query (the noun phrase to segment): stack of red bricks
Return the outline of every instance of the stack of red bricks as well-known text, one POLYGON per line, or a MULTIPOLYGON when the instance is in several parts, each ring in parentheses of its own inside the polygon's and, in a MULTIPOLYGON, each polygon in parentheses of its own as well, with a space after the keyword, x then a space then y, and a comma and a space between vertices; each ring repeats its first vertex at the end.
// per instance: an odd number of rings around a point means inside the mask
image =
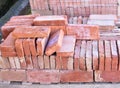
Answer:
POLYGON ((68 21, 66 16, 43 16, 33 15, 29 15, 27 16, 16 16, 11 18, 10 21, 5 24, 2 28, 2 32, 4 37, 4 41, 1 43, 0 48, 1 52, 0 63, 0 69, 1 67, 0 74, 0 81, 16 81, 41 83, 45 83, 76 82, 93 82, 93 71, 75 71, 75 69, 74 65, 77 64, 74 60, 75 48, 76 43, 76 39, 85 39, 89 40, 93 39, 94 40, 99 39, 99 27, 97 26, 88 25, 76 24, 68 24, 68 21), (11 29, 12 24, 12 22, 15 27, 11 29), (10 22, 11 26, 6 26, 10 22), (18 23, 14 22, 13 20, 17 20, 18 23), (25 21, 29 19, 32 21, 25 21), (23 25, 23 20, 25 23, 25 25, 23 25), (30 22, 29 26, 27 23, 29 23, 30 22), (72 77, 75 76, 75 78, 72 77))
POLYGON ((76 16, 89 16, 91 14, 112 14, 117 15, 118 9, 118 0, 105 0, 107 1, 99 0, 75 0, 77 1, 73 0, 66 0, 68 1, 64 0, 29 0, 30 2, 31 8, 33 12, 35 12, 40 13, 41 11, 46 12, 44 11, 50 12, 50 10, 52 14, 57 15, 61 15, 76 16))

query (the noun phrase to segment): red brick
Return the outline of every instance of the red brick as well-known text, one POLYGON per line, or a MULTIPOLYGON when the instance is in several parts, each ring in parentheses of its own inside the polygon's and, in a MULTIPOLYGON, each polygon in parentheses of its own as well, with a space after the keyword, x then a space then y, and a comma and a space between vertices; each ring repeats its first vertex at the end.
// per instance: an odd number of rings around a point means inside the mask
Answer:
POLYGON ((48 43, 48 44, 46 48, 45 54, 49 56, 50 55, 54 53, 59 50, 62 45, 63 35, 64 37, 64 33, 61 29, 60 31, 58 31, 52 35, 51 35, 49 40, 48 43))
POLYGON ((25 27, 18 27, 13 31, 12 35, 16 38, 30 38, 43 37, 48 37, 50 33, 50 27, 36 26, 27 26, 25 27))
POLYGON ((33 68, 35 69, 39 69, 38 61, 38 57, 36 56, 31 56, 31 57, 33 64, 33 68))
POLYGON ((21 69, 26 69, 27 68, 26 64, 25 57, 21 57, 19 58, 21 69))
POLYGON ((29 43, 30 39, 23 39, 23 48, 25 56, 31 56, 29 43))
POLYGON ((23 43, 22 45, 23 42, 23 39, 17 39, 15 42, 15 46, 16 52, 18 57, 24 57, 23 43))
POLYGON ((1 52, 7 53, 14 52, 15 52, 14 41, 15 43, 15 38, 12 37, 12 34, 11 34, 3 41, 5 42, 2 42, 0 46, 1 52))
POLYGON ((120 74, 119 76, 120 72, 120 71, 96 71, 95 74, 95 81, 98 82, 120 82, 120 74))
POLYGON ((110 41, 105 41, 105 71, 111 71, 112 65, 111 53, 110 46, 110 41))
POLYGON ((32 56, 37 56, 37 54, 36 43, 35 39, 29 39, 29 43, 30 51, 32 56))
MULTIPOLYGON (((117 40, 117 44, 118 50, 118 56, 120 56, 120 40, 117 40)), ((117 64, 119 64, 118 67, 119 72, 120 70, 120 62, 117 64)))
POLYGON ((86 51, 87 47, 85 46, 87 46, 87 42, 85 41, 81 41, 81 45, 80 48, 81 46, 80 52, 80 56, 79 60, 80 66, 79 65, 80 69, 81 70, 86 70, 86 51))
POLYGON ((51 69, 55 69, 56 63, 55 58, 57 57, 53 55, 51 56, 50 57, 50 67, 51 69))
POLYGON ((56 69, 59 70, 62 68, 62 62, 61 57, 57 56, 56 57, 55 61, 56 59, 56 69))
POLYGON ((1 78, 0 79, 3 81, 22 81, 22 82, 26 81, 26 74, 25 70, 15 70, 17 71, 9 70, 1 70, 0 75, 1 78))
POLYGON ((76 40, 75 36, 65 35, 67 36, 64 36, 62 43, 62 45, 60 49, 60 50, 57 51, 57 56, 68 57, 73 57, 74 53, 74 49, 76 40))
POLYGON ((105 41, 101 40, 99 42, 99 69, 100 71, 104 71, 105 69, 105 55, 104 46, 104 42, 105 41))
POLYGON ((20 19, 33 19, 38 16, 41 16, 38 14, 33 14, 35 15, 31 14, 33 15, 24 15, 18 16, 14 16, 9 20, 20 19))
POLYGON ((38 56, 38 64, 40 69, 44 69, 44 57, 42 56, 38 56))
POLYGON ((99 61, 98 57, 99 59, 98 54, 98 41, 94 41, 92 42, 93 48, 92 52, 93 50, 93 70, 99 70, 99 61))
POLYGON ((36 42, 37 42, 37 51, 38 55, 42 56, 43 55, 44 55, 45 48, 47 44, 48 38, 38 38, 36 42))
POLYGON ((60 79, 62 83, 71 82, 75 82, 73 83, 78 82, 76 83, 81 82, 93 82, 93 72, 91 71, 61 71, 60 74, 61 74, 60 79))
POLYGON ((99 27, 98 26, 88 25, 72 24, 69 24, 67 27, 67 34, 70 35, 76 35, 76 38, 79 39, 99 39, 99 27))
POLYGON ((37 26, 65 26, 67 23, 67 17, 65 16, 38 16, 40 17, 36 17, 34 20, 34 25, 37 26))
POLYGON ((28 82, 41 83, 47 84, 54 83, 60 83, 59 71, 57 70, 38 70, 40 71, 35 70, 33 71, 27 71, 27 78, 28 82))
POLYGON ((74 62, 74 68, 75 70, 79 70, 79 66, 80 64, 79 60, 80 56, 80 49, 81 41, 79 40, 77 40, 75 47, 74 62))
POLYGON ((55 32, 59 30, 63 30, 64 34, 67 34, 66 26, 50 26, 51 30, 51 35, 55 33, 55 32))
POLYGON ((33 65, 32 58, 31 56, 25 56, 26 64, 27 69, 33 69, 33 65))
POLYGON ((61 65, 62 69, 61 67, 62 70, 67 70, 68 69, 67 64, 68 66, 68 57, 61 57, 61 65))
POLYGON ((50 69, 50 60, 49 56, 44 56, 44 63, 45 69, 50 69))
POLYGON ((118 61, 119 61, 118 57, 117 48, 116 41, 112 40, 111 43, 111 48, 112 60, 112 71, 117 71, 118 69, 118 61))
POLYGON ((90 71, 88 70, 93 70, 92 67, 92 41, 87 41, 86 54, 86 62, 87 70, 90 71))
POLYGON ((1 52, 1 56, 4 57, 16 57, 17 56, 16 52, 1 52))

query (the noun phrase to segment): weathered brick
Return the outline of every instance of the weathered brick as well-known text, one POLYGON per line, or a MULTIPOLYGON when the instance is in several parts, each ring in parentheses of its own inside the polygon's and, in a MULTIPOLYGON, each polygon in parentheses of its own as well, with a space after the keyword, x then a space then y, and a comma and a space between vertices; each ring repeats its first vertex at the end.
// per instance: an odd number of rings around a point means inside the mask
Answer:
POLYGON ((38 55, 42 56, 43 55, 44 55, 46 45, 47 45, 48 38, 39 38, 36 40, 37 44, 37 51, 38 55))
POLYGON ((13 31, 12 35, 16 38, 30 38, 43 37, 48 37, 50 33, 50 27, 36 26, 24 26, 26 27, 21 26, 23 27, 18 27, 13 31))
POLYGON ((104 46, 104 42, 105 41, 101 40, 99 42, 99 69, 100 71, 104 71, 105 69, 105 55, 104 46))
POLYGON ((26 81, 26 74, 25 70, 15 70, 17 71, 9 70, 1 70, 0 72, 0 76, 1 78, 0 79, 2 79, 2 81, 23 81, 21 82, 26 81))
POLYGON ((99 59, 98 54, 98 41, 94 41, 92 42, 93 48, 92 50, 93 52, 92 56, 93 54, 93 64, 92 62, 93 66, 93 70, 98 70, 99 68, 99 61, 98 57, 99 59))
POLYGON ((56 83, 60 83, 60 78, 59 71, 57 70, 38 70, 40 71, 35 70, 33 71, 27 71, 27 81, 29 82, 40 83, 47 84, 56 83))
POLYGON ((76 40, 75 36, 65 35, 67 36, 64 36, 62 43, 62 45, 60 49, 60 50, 57 51, 57 56, 66 57, 73 57, 74 53, 74 49, 76 40))
POLYGON ((64 37, 64 32, 61 30, 58 31, 52 35, 51 35, 46 48, 45 54, 49 56, 50 55, 54 53, 59 50, 62 45, 63 35, 64 37))
POLYGON ((81 45, 80 48, 81 46, 80 52, 81 50, 80 55, 79 61, 80 65, 79 66, 80 70, 86 70, 87 69, 86 64, 86 54, 87 46, 87 42, 85 41, 81 41, 81 45))
POLYGON ((1 52, 1 56, 4 57, 16 57, 17 56, 16 52, 1 52))
POLYGON ((119 61, 118 57, 117 48, 116 41, 112 40, 111 41, 111 45, 110 43, 111 47, 112 60, 112 71, 117 71, 118 69, 118 61, 119 61))
POLYGON ((120 82, 120 74, 119 76, 120 72, 120 71, 95 71, 95 81, 98 82, 120 82))
POLYGON ((60 74, 61 74, 60 79, 62 83, 70 82, 74 82, 72 83, 76 82, 78 83, 79 82, 93 82, 93 72, 91 71, 61 71, 60 74))
POLYGON ((32 56, 37 56, 37 54, 36 43, 35 39, 29 39, 29 43, 30 51, 32 56))
POLYGON ((105 71, 111 71, 112 67, 112 63, 111 54, 110 45, 110 41, 105 41, 105 71))
POLYGON ((34 25, 37 26, 65 26, 67 23, 67 17, 65 16, 38 16, 40 17, 36 17, 34 20, 34 25))
POLYGON ((24 57, 23 43, 22 45, 23 42, 23 39, 17 39, 15 42, 15 46, 16 52, 18 57, 24 57))
POLYGON ((99 39, 99 27, 98 26, 88 25, 72 24, 69 24, 67 27, 67 34, 70 35, 76 35, 76 38, 79 39, 99 39))

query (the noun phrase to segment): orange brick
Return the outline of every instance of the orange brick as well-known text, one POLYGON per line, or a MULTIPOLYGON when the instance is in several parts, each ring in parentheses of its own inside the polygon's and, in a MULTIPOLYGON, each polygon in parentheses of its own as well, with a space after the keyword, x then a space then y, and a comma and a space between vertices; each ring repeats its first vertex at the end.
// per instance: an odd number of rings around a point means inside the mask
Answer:
POLYGON ((62 43, 62 48, 61 46, 60 50, 57 51, 57 56, 68 57, 73 57, 75 45, 76 40, 75 36, 71 36, 68 35, 64 36, 62 43))
POLYGON ((59 50, 62 45, 63 35, 64 37, 64 33, 61 29, 60 31, 58 31, 52 35, 51 35, 49 40, 48 43, 48 44, 46 48, 45 54, 49 56, 50 55, 54 53, 59 50))
POLYGON ((99 27, 98 26, 88 25, 72 24, 69 24, 67 27, 67 34, 70 35, 76 35, 76 38, 79 39, 99 39, 99 27))
POLYGON ((62 71, 60 72, 61 76, 60 77, 61 83, 67 83, 71 82, 69 83, 74 82, 72 83, 78 82, 76 83, 81 82, 93 82, 93 72, 91 71, 62 71))
POLYGON ((48 38, 38 38, 36 42, 37 42, 37 51, 38 55, 43 56, 45 51, 45 48, 47 44, 48 40, 48 38))
POLYGON ((57 70, 41 70, 37 71, 39 70, 36 70, 32 71, 27 71, 27 81, 30 82, 39 83, 43 84, 41 83, 45 84, 58 83, 60 82, 60 78, 59 71, 57 70))
POLYGON ((22 45, 23 42, 23 39, 17 39, 15 42, 15 46, 16 52, 18 57, 24 57, 23 43, 22 45))
POLYGON ((18 27, 13 31, 12 35, 16 38, 30 38, 43 37, 48 37, 50 33, 50 27, 36 26, 28 26, 26 27, 18 27))
POLYGON ((0 71, 0 79, 3 81, 20 81, 25 82, 26 80, 26 74, 25 70, 18 70, 14 71, 10 70, 4 70, 0 71))
POLYGON ((38 16, 40 17, 36 17, 34 20, 34 25, 37 26, 65 26, 67 23, 67 17, 65 16, 38 16))

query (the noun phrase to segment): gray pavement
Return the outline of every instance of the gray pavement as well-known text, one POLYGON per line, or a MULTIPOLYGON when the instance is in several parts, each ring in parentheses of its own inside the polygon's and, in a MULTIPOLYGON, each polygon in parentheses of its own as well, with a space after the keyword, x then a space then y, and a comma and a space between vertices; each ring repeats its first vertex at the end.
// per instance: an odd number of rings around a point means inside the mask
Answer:
POLYGON ((87 84, 61 84, 47 85, 34 84, 30 85, 20 85, 16 84, 18 85, 15 84, 11 85, 12 84, 8 85, 10 84, 0 84, 0 88, 120 88, 120 83, 89 83, 87 84))

